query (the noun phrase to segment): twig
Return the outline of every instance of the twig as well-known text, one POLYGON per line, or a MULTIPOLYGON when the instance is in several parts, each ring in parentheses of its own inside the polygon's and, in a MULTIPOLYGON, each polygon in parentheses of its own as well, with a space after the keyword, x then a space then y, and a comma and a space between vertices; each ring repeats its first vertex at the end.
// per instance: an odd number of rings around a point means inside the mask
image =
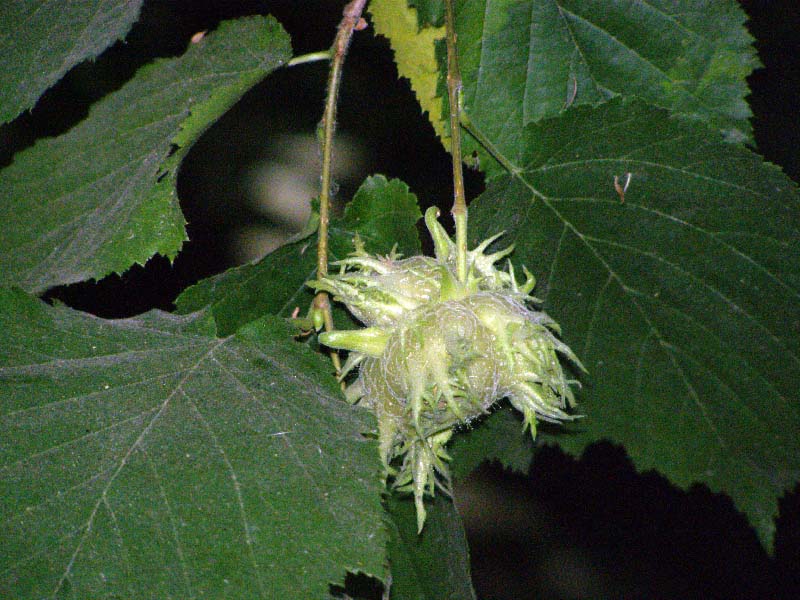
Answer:
POLYGON ((467 278, 467 210, 463 180, 459 115, 460 107, 459 101, 462 88, 462 81, 458 66, 457 51, 457 38, 455 30, 455 21, 453 0, 445 0, 446 14, 447 74, 447 83, 450 114, 451 148, 453 169, 454 204, 451 212, 455 223, 456 245, 456 273, 459 281, 465 282, 467 278))
MULTIPOLYGON (((322 165, 320 203, 320 219, 318 235, 317 278, 324 278, 328 272, 328 229, 330 214, 330 197, 332 162, 332 151, 338 95, 343 64, 355 29, 364 27, 361 15, 368 0, 353 0, 344 7, 343 14, 331 52, 331 66, 329 74, 328 87, 323 120, 322 165)), ((331 331, 334 327, 328 294, 320 291, 315 297, 312 309, 322 312, 325 331, 331 331)), ((337 352, 332 349, 330 353, 337 375, 341 372, 341 363, 337 352)))

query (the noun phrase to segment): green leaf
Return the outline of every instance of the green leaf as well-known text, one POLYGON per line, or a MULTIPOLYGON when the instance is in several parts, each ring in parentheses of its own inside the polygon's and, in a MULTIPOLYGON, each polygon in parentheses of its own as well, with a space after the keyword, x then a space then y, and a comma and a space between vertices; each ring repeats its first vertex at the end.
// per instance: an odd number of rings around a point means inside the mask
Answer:
POLYGON ((129 83, 93 106, 87 119, 58 138, 39 140, 34 146, 16 155, 13 164, 0 173, 0 218, 4 224, 4 234, 0 241, 0 272, 5 283, 16 284, 31 292, 40 292, 50 287, 120 272, 159 253, 174 257, 185 238, 183 218, 176 198, 175 185, 178 165, 193 141, 255 83, 290 58, 289 38, 272 18, 255 17, 225 23, 177 59, 162 59, 140 69, 129 83))
MULTIPOLYGON (((204 280, 182 293, 176 301, 178 313, 188 313, 210 305, 221 335, 226 335, 244 324, 265 314, 288 316, 299 306, 303 317, 313 298, 313 292, 305 283, 315 277, 316 269, 317 233, 279 248, 257 263, 233 269, 204 280)), ((415 195, 410 193, 407 185, 396 179, 388 180, 380 174, 366 179, 346 208, 343 217, 332 219, 329 228, 329 260, 334 261, 346 257, 353 249, 353 239, 356 234, 362 239, 368 252, 382 254, 390 252, 395 242, 399 251, 408 256, 420 253, 420 242, 414 225, 421 216, 415 195)))
MULTIPOLYGON (((750 110, 744 99, 748 92, 746 78, 759 63, 744 24, 746 15, 734 0, 654 0, 646 3, 633 0, 513 0, 477 1, 457 0, 455 9, 460 71, 464 85, 464 110, 471 123, 515 164, 524 152, 523 126, 558 114, 568 106, 601 103, 616 95, 632 96, 712 124, 734 141, 751 140, 750 110)), ((444 84, 446 63, 439 61, 440 110, 430 109, 431 99, 418 96, 440 136, 446 133, 448 114, 444 84)), ((396 44, 410 45, 409 37, 429 36, 430 27, 417 33, 384 22, 397 17, 377 14, 376 29, 396 44)), ((415 90, 431 77, 417 69, 414 55, 395 50, 399 73, 410 79, 415 90)), ((438 24, 436 2, 415 2, 421 23, 425 14, 438 24)), ((500 169, 483 153, 481 166, 491 175, 500 169)), ((482 148, 473 141, 465 144, 465 155, 482 148)))
POLYGON ((62 307, 49 307, 19 291, 0 291, 0 327, 12 342, 0 348, 0 539, 0 591, 7 598, 306 598, 323 597, 330 582, 343 581, 346 569, 383 576, 386 539, 377 446, 360 433, 375 428, 370 413, 345 403, 322 358, 291 340, 291 331, 281 320, 269 318, 253 323, 235 335, 219 340, 209 314, 175 316, 155 311, 133 319, 107 321, 62 307))
POLYGON ((0 69, 0 124, 9 121, 25 110, 31 109, 43 93, 62 78, 72 68, 85 60, 95 58, 116 41, 124 38, 138 16, 143 0, 91 0, 80 2, 56 3, 39 0, 3 2, 0 6, 0 55, 4 56, 0 69))
POLYGON ((417 11, 418 24, 420 28, 428 26, 438 27, 444 25, 444 5, 442 0, 408 0, 409 7, 414 7, 417 11))
POLYGON ((448 451, 452 459, 450 472, 454 479, 460 480, 465 478, 488 458, 499 461, 504 467, 518 473, 528 473, 533 456, 534 444, 531 434, 523 428, 523 422, 519 413, 508 406, 504 406, 478 423, 470 425, 469 429, 459 432, 449 444, 448 451))
POLYGON ((424 530, 421 534, 417 533, 417 519, 413 499, 394 495, 386 498, 390 539, 388 550, 392 577, 391 600, 439 600, 450 599, 465 600, 474 599, 475 595, 470 583, 469 552, 462 521, 452 501, 440 495, 426 502, 427 516, 424 530))
POLYGON ((800 407, 797 386, 800 376, 800 198, 796 187, 781 172, 742 147, 724 143, 713 131, 688 120, 670 119, 664 111, 636 103, 613 102, 596 109, 573 109, 559 118, 526 128, 519 174, 497 177, 471 207, 472 238, 476 240, 507 229, 500 243, 516 243, 515 262, 527 264, 540 282, 535 292, 562 328, 564 338, 588 369, 579 411, 587 415, 554 441, 576 455, 588 444, 604 438, 623 444, 639 469, 657 469, 682 488, 700 481, 714 491, 727 492, 748 517, 768 548, 772 542, 778 498, 800 478, 800 407), (632 174, 622 203, 613 180, 623 183, 632 174))
POLYGON ((376 33, 387 38, 392 48, 399 74, 408 79, 422 110, 428 113, 428 117, 446 148, 450 149, 449 134, 445 132, 445 115, 439 89, 439 63, 436 50, 436 41, 444 38, 445 32, 444 26, 432 27, 424 26, 431 16, 426 5, 419 2, 420 12, 415 9, 395 0, 371 0, 368 5, 376 33))

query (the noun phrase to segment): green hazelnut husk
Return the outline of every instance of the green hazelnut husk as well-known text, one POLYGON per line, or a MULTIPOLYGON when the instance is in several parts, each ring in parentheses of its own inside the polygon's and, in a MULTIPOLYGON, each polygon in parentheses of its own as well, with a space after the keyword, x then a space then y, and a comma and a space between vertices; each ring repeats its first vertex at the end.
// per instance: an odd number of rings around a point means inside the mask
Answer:
POLYGON ((340 272, 309 283, 316 289, 329 292, 368 327, 361 330, 323 333, 319 341, 330 347, 350 351, 342 377, 358 367, 358 376, 346 389, 347 399, 368 406, 377 415, 380 458, 393 488, 414 494, 420 531, 425 521, 424 495, 432 495, 437 487, 449 491, 446 444, 456 429, 487 413, 496 402, 505 397, 523 416, 524 426, 535 436, 537 419, 558 422, 576 417, 568 412, 575 402, 571 386, 578 383, 566 378, 559 356, 583 368, 571 350, 557 337, 558 325, 546 314, 529 307, 536 300, 529 295, 536 283, 526 269, 524 282, 519 284, 510 263, 504 272, 494 265, 513 249, 486 255, 485 251, 498 236, 488 239, 467 254, 469 268, 466 282, 455 278, 456 247, 436 219, 435 209, 429 209, 424 220, 434 241, 435 257, 417 256, 404 259, 394 252, 384 257, 370 256, 357 239, 355 254, 339 263, 340 272))

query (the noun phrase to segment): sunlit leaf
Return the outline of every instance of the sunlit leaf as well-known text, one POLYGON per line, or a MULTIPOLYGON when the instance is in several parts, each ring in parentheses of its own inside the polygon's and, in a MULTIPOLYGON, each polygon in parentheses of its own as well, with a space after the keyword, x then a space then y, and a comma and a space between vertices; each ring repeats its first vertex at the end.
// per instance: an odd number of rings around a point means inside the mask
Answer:
MULTIPOLYGON (((633 0, 456 0, 455 7, 460 72, 463 80, 464 110, 470 121, 512 162, 526 152, 522 130, 529 123, 557 115, 569 106, 593 105, 617 96, 636 97, 713 125, 734 142, 751 139, 750 110, 744 99, 748 93, 746 78, 758 64, 750 36, 744 27, 746 15, 734 0, 657 0, 643 3, 633 0)), ((404 14, 405 27, 399 27, 398 8, 374 11, 377 31, 391 40, 400 74, 410 79, 422 107, 428 112, 439 136, 448 130, 444 85, 446 63, 439 60, 439 108, 431 108, 431 73, 418 67, 416 53, 405 49, 421 47, 425 65, 435 56, 431 36, 440 39, 445 35, 441 22, 442 3, 437 0, 414 0, 408 3, 417 8, 404 14), (415 18, 426 25, 420 29, 409 22, 415 18)), ((481 167, 492 175, 500 170, 480 146, 467 138, 465 148, 469 155, 474 149, 482 154, 481 167)))
POLYGON ((420 14, 415 8, 406 6, 404 2, 393 0, 373 0, 368 4, 368 9, 373 18, 376 32, 389 40, 400 75, 408 79, 423 111, 428 113, 428 118, 445 146, 449 148, 449 134, 445 129, 443 106, 439 86, 439 63, 437 59, 436 42, 445 36, 445 26, 429 27, 431 16, 424 8, 420 14))

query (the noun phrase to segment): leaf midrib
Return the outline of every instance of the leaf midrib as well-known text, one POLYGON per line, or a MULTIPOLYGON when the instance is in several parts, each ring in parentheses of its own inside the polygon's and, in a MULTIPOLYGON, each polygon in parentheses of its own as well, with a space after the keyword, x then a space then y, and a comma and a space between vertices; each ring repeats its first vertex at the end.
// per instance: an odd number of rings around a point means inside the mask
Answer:
POLYGON ((104 487, 85 524, 83 533, 80 537, 65 569, 50 597, 55 598, 70 575, 71 570, 91 530, 99 509, 112 485, 123 470, 136 448, 141 446, 144 439, 153 428, 172 400, 182 390, 189 378, 199 369, 201 364, 211 356, 220 347, 232 338, 224 338, 213 343, 207 351, 187 370, 186 374, 165 399, 154 416, 142 430, 120 461, 119 465, 104 487))
MULTIPOLYGON (((636 300, 636 289, 626 285, 623 279, 605 259, 601 251, 592 244, 592 238, 584 234, 552 204, 550 197, 539 190, 525 178, 526 174, 547 170, 541 167, 535 169, 516 169, 507 175, 511 179, 517 179, 557 217, 564 226, 559 243, 559 248, 567 230, 571 231, 586 247, 608 273, 608 281, 602 286, 605 290, 612 280, 617 284, 641 317, 649 330, 648 336, 652 334, 666 355, 673 368, 685 387, 690 401, 696 406, 723 452, 728 451, 729 446, 719 431, 686 373, 676 359, 677 347, 667 341, 658 327, 652 322, 643 306, 636 300)), ((685 174, 692 174, 712 182, 723 184, 727 182, 682 169, 671 167, 650 161, 605 158, 570 161, 569 166, 577 166, 597 162, 618 162, 624 160, 632 164, 640 164, 662 169, 666 168, 685 174)), ((769 332, 771 339, 799 364, 800 359, 779 342, 778 338, 752 317, 747 315, 757 326, 769 332)), ((772 482, 771 477, 749 457, 735 452, 754 472, 760 473, 772 482)), ((721 245, 740 256, 746 256, 724 241, 717 239, 715 235, 683 221, 677 222, 695 228, 711 236, 721 245)), ((778 284, 797 295, 793 289, 763 267, 747 258, 778 284)), ((558 250, 551 261, 549 280, 553 275, 558 256, 558 250)), ((755 191, 741 186, 729 185, 735 189, 739 188, 754 195, 760 195, 755 191)), ((547 169, 559 168, 567 165, 567 163, 547 165, 547 169)), ((760 378, 767 381, 763 373, 754 367, 760 378)), ((500 158, 513 165, 499 150, 500 158)), ((726 299, 719 291, 711 288, 721 298, 726 299)), ((643 206, 633 205, 646 210, 653 210, 643 206)), ((665 216, 657 211, 651 211, 660 216, 665 216)), ((592 312, 597 313, 596 304, 592 312)), ((786 400, 782 395, 778 394, 780 398, 786 400)))

